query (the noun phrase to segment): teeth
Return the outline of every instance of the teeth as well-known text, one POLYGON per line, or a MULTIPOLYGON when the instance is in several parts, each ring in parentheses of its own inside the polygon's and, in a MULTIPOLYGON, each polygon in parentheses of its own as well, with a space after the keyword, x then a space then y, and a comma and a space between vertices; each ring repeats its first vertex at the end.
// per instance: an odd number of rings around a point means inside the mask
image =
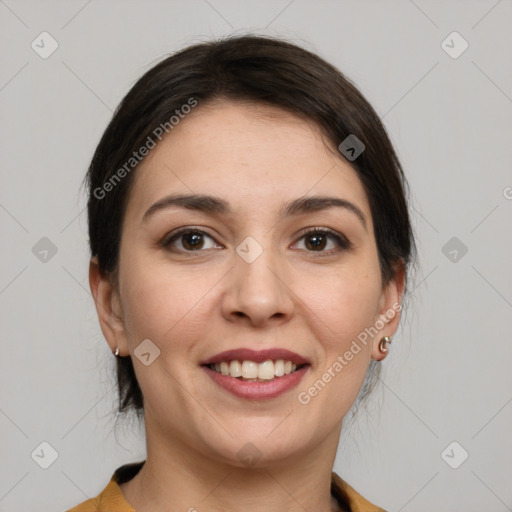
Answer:
POLYGON ((259 364, 255 362, 247 360, 241 362, 237 360, 227 361, 210 365, 210 368, 222 374, 237 378, 241 377, 245 379, 271 380, 276 377, 281 377, 297 370, 297 364, 287 361, 281 359, 275 361, 267 360, 259 364))
POLYGON ((283 360, 277 360, 274 365, 274 370, 275 376, 280 377, 284 375, 285 374, 284 370, 285 368, 285 364, 283 360))
POLYGON ((229 375, 229 365, 225 362, 221 362, 220 365, 220 370, 223 375, 229 375))
POLYGON ((260 379, 265 380, 270 380, 274 378, 275 377, 274 370, 274 365, 273 361, 269 360, 258 365, 258 373, 257 377, 260 379))
POLYGON ((254 362, 250 361, 243 361, 242 366, 242 376, 247 379, 251 379, 259 377, 258 376, 258 364, 254 362))
POLYGON ((241 377, 242 375, 242 366, 240 362, 236 360, 233 360, 229 365, 229 375, 233 377, 241 377))

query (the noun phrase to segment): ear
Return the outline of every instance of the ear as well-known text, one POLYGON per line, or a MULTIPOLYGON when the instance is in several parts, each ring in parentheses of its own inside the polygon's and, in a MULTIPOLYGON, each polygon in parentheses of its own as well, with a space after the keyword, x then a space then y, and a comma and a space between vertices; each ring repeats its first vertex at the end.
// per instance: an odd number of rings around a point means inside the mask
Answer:
POLYGON ((98 263, 97 257, 90 259, 89 274, 89 282, 92 294, 94 299, 100 325, 103 334, 110 348, 114 352, 117 347, 120 355, 129 355, 129 348, 123 318, 121 305, 118 291, 108 276, 102 275, 98 263))
POLYGON ((379 313, 374 325, 378 332, 373 338, 371 358, 379 361, 387 357, 379 349, 379 344, 383 336, 393 336, 398 329, 402 305, 402 301, 405 285, 405 266, 401 260, 395 267, 395 277, 383 288, 379 303, 379 313))

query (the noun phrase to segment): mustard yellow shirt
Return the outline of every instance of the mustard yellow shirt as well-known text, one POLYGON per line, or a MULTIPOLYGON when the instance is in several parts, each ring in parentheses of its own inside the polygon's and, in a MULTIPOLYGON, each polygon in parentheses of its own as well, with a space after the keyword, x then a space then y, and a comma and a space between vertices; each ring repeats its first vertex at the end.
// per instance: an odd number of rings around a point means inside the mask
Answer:
MULTIPOLYGON (((136 475, 145 461, 123 465, 115 471, 109 483, 97 497, 86 501, 67 511, 68 512, 136 512, 125 499, 120 488, 120 484, 128 481, 136 475)), ((339 477, 336 473, 332 472, 331 481, 331 492, 342 508, 346 508, 352 512, 386 512, 385 510, 372 504, 355 491, 351 486, 339 477)))

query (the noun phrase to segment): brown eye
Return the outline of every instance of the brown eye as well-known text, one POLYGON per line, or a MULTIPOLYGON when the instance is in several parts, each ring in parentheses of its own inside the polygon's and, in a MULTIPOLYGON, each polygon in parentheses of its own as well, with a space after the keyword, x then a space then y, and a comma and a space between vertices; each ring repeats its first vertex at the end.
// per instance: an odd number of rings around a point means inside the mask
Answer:
POLYGON ((188 250, 201 249, 204 244, 203 235, 199 233, 194 232, 188 233, 182 235, 182 244, 184 248, 188 250))
POLYGON ((347 249, 351 248, 351 243, 343 236, 332 230, 324 228, 316 228, 311 230, 303 235, 300 240, 305 240, 304 245, 307 251, 314 252, 330 252, 337 249, 347 249))
POLYGON ((305 237, 306 241, 306 247, 311 250, 323 250, 327 243, 327 239, 326 235, 314 233, 315 234, 310 234, 305 237))
POLYGON ((167 248, 171 248, 185 252, 192 252, 217 247, 212 237, 200 230, 196 230, 186 229, 174 234, 161 245, 167 248), (209 247, 206 239, 212 240, 209 247))

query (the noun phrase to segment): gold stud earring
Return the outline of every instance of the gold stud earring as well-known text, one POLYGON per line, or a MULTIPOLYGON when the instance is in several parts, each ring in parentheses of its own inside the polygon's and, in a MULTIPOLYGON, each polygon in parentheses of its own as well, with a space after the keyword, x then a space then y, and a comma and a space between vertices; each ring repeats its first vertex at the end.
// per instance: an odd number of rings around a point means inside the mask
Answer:
POLYGON ((388 343, 390 344, 392 340, 392 337, 390 336, 386 336, 382 338, 379 343, 379 351, 382 353, 387 353, 388 351, 388 347, 386 346, 388 343))

